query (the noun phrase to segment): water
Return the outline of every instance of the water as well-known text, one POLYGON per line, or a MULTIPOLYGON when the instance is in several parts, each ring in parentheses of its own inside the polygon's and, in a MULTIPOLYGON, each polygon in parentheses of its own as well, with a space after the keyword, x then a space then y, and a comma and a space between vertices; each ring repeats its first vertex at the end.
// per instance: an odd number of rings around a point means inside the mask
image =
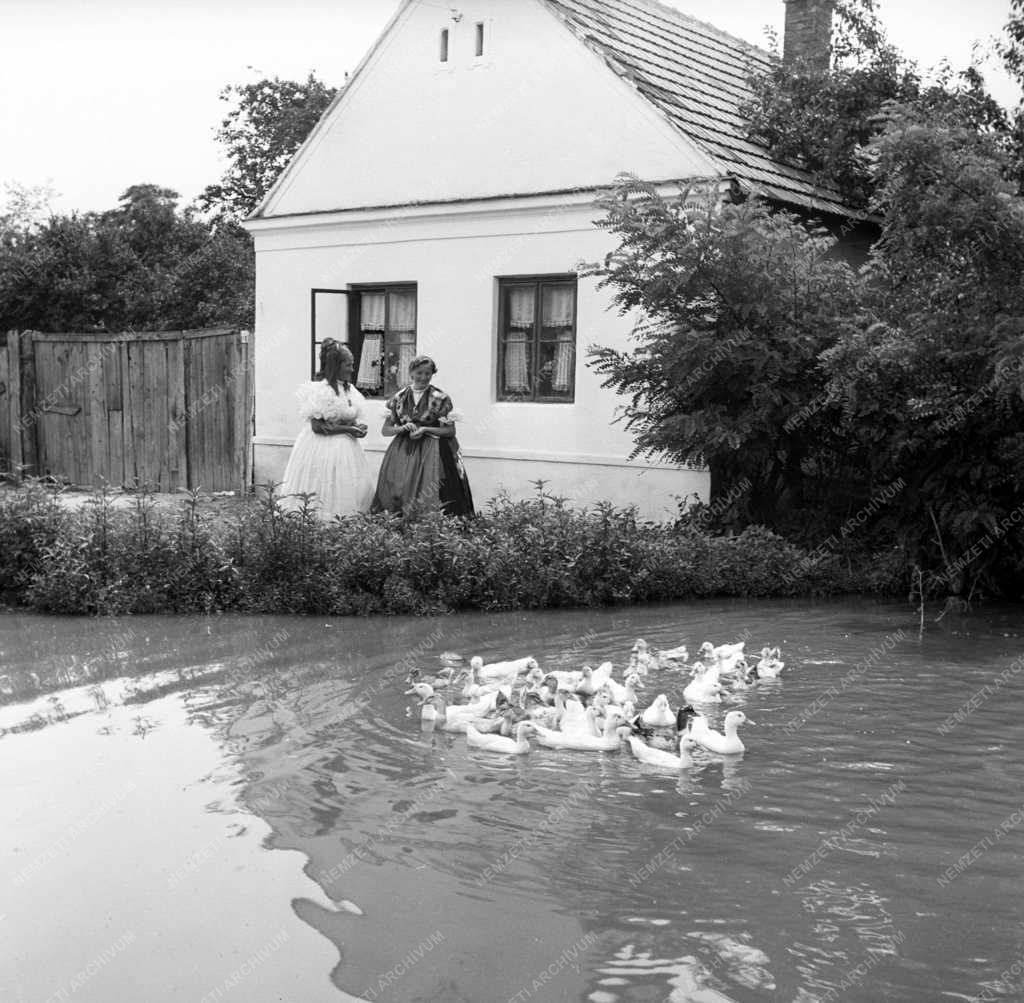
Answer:
MULTIPOLYGON (((4 1000, 384 1000, 402 1003, 749 1001, 1024 999, 1022 683, 1024 644, 1020 611, 1006 609, 932 622, 921 640, 916 616, 904 606, 848 602, 721 602, 598 611, 456 616, 440 619, 158 618, 94 621, 9 614, 1 617, 0 777, 6 810, 0 832, 0 997, 4 1000), (762 683, 734 700, 755 723, 742 731, 748 751, 741 759, 698 754, 695 768, 677 775, 641 765, 628 755, 548 751, 507 759, 467 750, 464 737, 420 730, 401 685, 408 663, 434 668, 443 649, 495 658, 531 654, 553 668, 612 658, 620 667, 635 637, 663 647, 748 637, 748 649, 779 643, 788 666, 779 681, 762 683)), ((648 693, 679 697, 684 681, 670 672, 649 681, 648 693)))

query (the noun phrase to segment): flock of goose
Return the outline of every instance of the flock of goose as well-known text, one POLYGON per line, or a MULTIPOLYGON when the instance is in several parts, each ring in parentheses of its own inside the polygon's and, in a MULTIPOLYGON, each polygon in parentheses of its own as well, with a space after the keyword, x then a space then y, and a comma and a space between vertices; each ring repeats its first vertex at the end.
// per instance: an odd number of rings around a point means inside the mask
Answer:
POLYGON ((634 644, 622 680, 615 680, 613 662, 574 670, 543 671, 533 656, 487 664, 477 655, 465 666, 462 656, 448 652, 440 656, 445 667, 431 678, 415 668, 408 674, 406 695, 418 697, 419 719, 428 727, 465 734, 470 748, 505 755, 522 755, 531 751, 530 739, 547 748, 586 751, 617 751, 625 742, 639 762, 677 770, 692 765, 691 752, 699 746, 719 755, 743 754, 745 747, 737 732, 740 725, 751 722, 741 710, 730 711, 724 716, 723 733, 713 729, 699 707, 721 703, 726 692, 745 689, 764 679, 776 679, 784 667, 778 648, 763 648, 757 661, 750 661, 744 654, 745 642, 715 646, 705 641, 691 665, 686 647, 658 651, 639 638, 634 644), (655 680, 660 684, 667 674, 688 680, 682 694, 687 704, 674 708, 663 692, 645 707, 640 694, 655 680))

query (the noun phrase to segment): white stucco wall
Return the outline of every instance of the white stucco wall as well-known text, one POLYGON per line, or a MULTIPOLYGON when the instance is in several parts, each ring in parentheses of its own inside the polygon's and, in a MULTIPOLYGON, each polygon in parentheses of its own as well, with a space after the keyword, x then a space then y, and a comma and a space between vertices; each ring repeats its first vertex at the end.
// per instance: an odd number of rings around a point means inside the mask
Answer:
MULTIPOLYGON (((592 225, 596 212, 589 199, 568 205, 540 199, 442 209, 426 207, 402 212, 341 214, 303 225, 259 224, 255 230, 257 259, 255 475, 258 483, 280 479, 299 421, 295 413, 294 388, 310 376, 310 288, 415 281, 418 300, 418 349, 433 356, 439 365, 436 383, 450 393, 467 420, 457 429, 478 507, 502 489, 519 498, 533 493, 532 480, 547 479, 548 489, 582 503, 603 499, 619 504, 636 503, 645 517, 663 519, 676 511, 675 495, 707 494, 707 474, 662 464, 625 463, 633 442, 622 426, 613 424, 617 399, 585 364, 587 345, 627 346, 631 322, 609 309, 610 291, 597 291, 594 279, 579 280, 575 404, 497 402, 497 277, 572 272, 577 261, 599 261, 610 248, 609 236, 592 225)), ((373 400, 370 433, 363 442, 375 472, 387 443, 381 434, 383 404, 373 400)))
POLYGON ((271 194, 263 215, 274 216, 348 208, 551 191, 608 184, 619 172, 628 171, 651 180, 718 174, 717 168, 676 130, 538 0, 476 0, 455 23, 450 4, 422 0, 407 6, 358 72, 271 194), (473 57, 475 22, 485 23, 485 54, 480 60, 473 57), (439 63, 440 31, 450 30, 450 62, 439 63))
MULTIPOLYGON (((577 502, 635 503, 645 517, 662 519, 676 512, 676 496, 707 493, 707 475, 664 464, 626 463, 633 441, 615 419, 616 398, 584 364, 589 344, 626 347, 631 324, 607 309, 611 295, 580 279, 574 404, 533 404, 497 402, 498 277, 570 273, 578 261, 599 262, 611 247, 609 236, 594 226, 593 188, 609 185, 623 170, 651 180, 715 175, 716 167, 538 0, 476 0, 455 22, 450 4, 416 0, 406 5, 296 157, 249 228, 256 240, 257 263, 255 475, 258 481, 280 480, 297 427, 293 388, 310 375, 310 289, 412 282, 418 285, 418 349, 437 358, 437 380, 467 417, 458 430, 478 507, 499 491, 528 496, 536 479, 577 502), (473 58, 476 22, 485 24, 484 57, 473 58), (439 62, 440 31, 450 30, 449 63, 439 62)), ((375 473, 387 442, 379 433, 384 408, 375 402, 365 447, 375 473)))

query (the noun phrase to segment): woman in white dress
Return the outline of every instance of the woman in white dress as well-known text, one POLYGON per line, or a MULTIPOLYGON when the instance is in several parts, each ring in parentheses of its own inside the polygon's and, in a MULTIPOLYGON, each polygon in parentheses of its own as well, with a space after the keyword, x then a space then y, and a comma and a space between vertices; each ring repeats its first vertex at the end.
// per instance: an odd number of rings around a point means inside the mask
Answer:
POLYGON ((348 348, 333 339, 326 339, 320 348, 320 379, 301 385, 297 392, 300 413, 306 421, 293 446, 280 490, 282 507, 296 511, 303 504, 299 494, 315 494, 311 503, 322 520, 357 512, 368 512, 374 493, 374 484, 361 444, 357 441, 366 435, 365 399, 351 381, 355 361, 348 348))

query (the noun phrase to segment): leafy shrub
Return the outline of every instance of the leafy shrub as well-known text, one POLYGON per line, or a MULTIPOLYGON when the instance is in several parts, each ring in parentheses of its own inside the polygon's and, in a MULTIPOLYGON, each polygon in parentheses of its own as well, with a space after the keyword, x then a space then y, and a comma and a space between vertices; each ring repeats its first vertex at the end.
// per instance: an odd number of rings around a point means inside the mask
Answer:
POLYGON ((144 493, 127 509, 116 509, 110 494, 99 490, 77 511, 65 511, 48 492, 36 485, 0 498, 0 583, 19 601, 51 612, 103 614, 238 611, 333 615, 436 614, 462 609, 503 610, 526 608, 592 606, 718 596, 784 596, 859 591, 893 593, 906 587, 903 555, 894 553, 858 561, 834 555, 815 557, 763 527, 753 525, 737 536, 712 535, 692 520, 660 525, 638 519, 635 509, 602 504, 580 511, 542 489, 530 499, 493 498, 485 512, 473 518, 449 518, 433 507, 405 517, 359 515, 322 523, 308 502, 295 511, 283 509, 273 487, 220 523, 204 512, 196 494, 189 495, 175 511, 163 511, 144 493))

